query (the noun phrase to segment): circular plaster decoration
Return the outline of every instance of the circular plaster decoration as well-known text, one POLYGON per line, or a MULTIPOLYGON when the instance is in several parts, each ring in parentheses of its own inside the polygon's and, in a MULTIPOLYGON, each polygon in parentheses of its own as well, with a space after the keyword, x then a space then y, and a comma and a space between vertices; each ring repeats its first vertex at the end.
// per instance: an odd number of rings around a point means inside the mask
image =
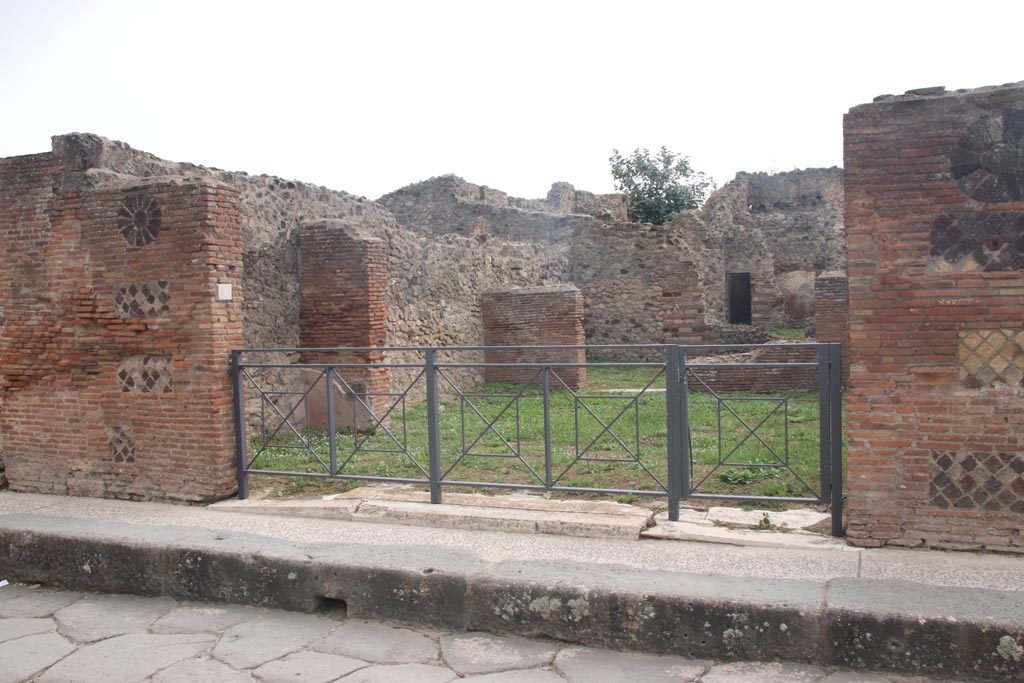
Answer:
POLYGON ((984 117, 972 123, 951 154, 949 159, 953 177, 962 191, 971 198, 988 203, 1024 200, 1024 110, 1008 109, 997 115, 984 117))
POLYGON ((137 192, 126 197, 118 211, 117 218, 117 223, 120 233, 128 244, 132 246, 144 246, 154 241, 161 228, 161 211, 157 201, 144 192, 137 192))

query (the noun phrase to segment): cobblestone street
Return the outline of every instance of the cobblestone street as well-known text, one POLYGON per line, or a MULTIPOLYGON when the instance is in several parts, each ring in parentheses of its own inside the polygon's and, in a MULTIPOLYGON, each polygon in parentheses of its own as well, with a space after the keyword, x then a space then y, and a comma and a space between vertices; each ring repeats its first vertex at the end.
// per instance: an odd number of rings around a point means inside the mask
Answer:
POLYGON ((230 605, 179 602, 166 598, 82 594, 21 585, 0 587, 0 683, 206 683, 446 683, 453 681, 481 683, 680 683, 937 683, 926 679, 824 669, 808 665, 773 663, 728 663, 628 653, 569 645, 553 641, 477 633, 452 634, 344 619, 337 615, 311 615, 230 605))

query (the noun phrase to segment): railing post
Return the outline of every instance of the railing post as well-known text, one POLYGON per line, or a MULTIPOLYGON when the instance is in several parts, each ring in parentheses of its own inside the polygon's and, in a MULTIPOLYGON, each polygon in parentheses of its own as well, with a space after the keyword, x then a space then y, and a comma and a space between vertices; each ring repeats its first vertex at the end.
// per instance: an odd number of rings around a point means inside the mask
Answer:
POLYGON ((545 487, 549 489, 552 485, 551 436, 550 407, 550 367, 546 366, 542 368, 543 380, 543 409, 544 431, 545 471, 545 487))
POLYGON ((843 521, 843 465, 842 444, 843 438, 842 367, 841 344, 833 343, 829 345, 829 377, 831 410, 830 411, 831 425, 830 429, 831 467, 831 489, 832 535, 836 537, 844 536, 843 521))
POLYGON ((681 494, 684 499, 689 498, 691 491, 691 475, 692 459, 689 417, 688 411, 689 407, 689 401, 687 365, 688 359, 686 347, 678 347, 679 384, 678 382, 680 414, 680 428, 679 426, 681 449, 681 494))
POLYGON ((428 434, 429 478, 431 503, 439 505, 442 501, 442 493, 440 479, 440 435, 437 372, 436 363, 436 349, 431 348, 425 351, 425 370, 428 434))
MULTIPOLYGON (((329 450, 329 461, 330 475, 333 476, 337 474, 336 425, 335 422, 335 408, 334 389, 335 383, 334 378, 335 372, 333 367, 328 367, 325 371, 325 375, 327 390, 326 403, 329 450)), ((356 439, 358 439, 357 423, 353 414, 353 421, 352 432, 356 439)), ((353 404, 356 400, 353 396, 353 404)))
POLYGON ((819 409, 819 462, 820 480, 819 497, 821 503, 831 503, 831 413, 830 370, 830 350, 828 344, 822 343, 817 348, 819 409))
POLYGON ((244 380, 241 365, 242 350, 233 350, 231 360, 231 372, 233 388, 233 404, 235 428, 236 469, 238 499, 245 500, 249 497, 248 466, 245 411, 244 410, 244 380))
POLYGON ((679 517, 680 500, 683 488, 683 458, 680 399, 679 383, 680 379, 680 355, 678 346, 671 346, 666 351, 666 403, 668 478, 668 516, 670 521, 678 521, 679 517))

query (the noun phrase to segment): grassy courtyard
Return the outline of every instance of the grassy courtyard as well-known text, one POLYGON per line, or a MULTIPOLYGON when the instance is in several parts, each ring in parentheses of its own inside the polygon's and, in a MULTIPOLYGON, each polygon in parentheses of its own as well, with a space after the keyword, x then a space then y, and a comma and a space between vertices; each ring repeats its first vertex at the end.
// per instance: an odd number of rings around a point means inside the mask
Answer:
MULTIPOLYGON (((667 486, 667 436, 664 379, 658 368, 588 367, 588 386, 575 397, 568 391, 552 391, 550 404, 551 472, 546 474, 543 399, 540 387, 486 383, 468 390, 464 396, 447 396, 440 405, 441 472, 445 481, 543 485, 548 476, 554 486, 609 489, 633 492, 660 492, 667 486)), ((819 478, 818 398, 816 390, 772 394, 716 396, 692 392, 688 401, 694 488, 703 493, 789 497, 815 497, 819 478)), ((400 405, 383 428, 370 432, 339 431, 336 435, 337 460, 340 474, 425 479, 428 466, 426 402, 406 410, 404 422, 400 405)), ((250 458, 259 453, 252 468, 279 471, 326 473, 329 460, 329 436, 323 431, 302 431, 301 438, 284 426, 264 444, 262 435, 250 435, 250 458)), ((329 481, 252 475, 252 488, 287 495, 342 490, 360 484, 352 481, 329 481)), ((630 501, 636 494, 622 493, 617 498, 630 501)))

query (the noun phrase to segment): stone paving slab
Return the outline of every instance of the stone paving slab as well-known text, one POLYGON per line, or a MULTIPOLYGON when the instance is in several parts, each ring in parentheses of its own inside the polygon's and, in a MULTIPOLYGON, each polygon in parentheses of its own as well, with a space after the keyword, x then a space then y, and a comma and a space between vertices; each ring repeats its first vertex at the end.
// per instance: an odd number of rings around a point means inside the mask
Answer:
POLYGON ((181 661, 193 658, 209 649, 216 639, 208 634, 189 634, 161 635, 137 632, 115 637, 92 644, 82 646, 54 665, 38 678, 38 683, 140 683, 165 668, 181 661))
POLYGON ((289 612, 270 612, 228 628, 211 653, 214 657, 235 668, 253 668, 309 646, 334 629, 338 625, 326 618, 289 612))
POLYGON ((76 592, 58 591, 34 591, 27 586, 21 585, 10 585, 0 589, 0 618, 42 618, 51 617, 55 612, 76 602, 82 598, 82 594, 76 592))
POLYGON ((176 603, 168 598, 147 598, 131 595, 92 595, 83 598, 77 602, 56 612, 54 617, 58 625, 58 632, 80 643, 94 642, 115 636, 145 630, 151 624, 174 608, 176 603))
POLYGON ((187 602, 178 605, 150 625, 150 632, 164 634, 206 632, 220 633, 238 624, 256 617, 261 613, 257 608, 235 605, 224 605, 205 603, 191 603, 187 602))
POLYGON ((697 680, 713 663, 709 661, 695 660, 681 657, 619 652, 585 647, 566 647, 561 650, 554 662, 555 668, 571 683, 621 683, 623 671, 628 671, 629 678, 633 681, 648 683, 674 683, 697 680))
POLYGON ((57 663, 76 650, 75 645, 65 638, 55 633, 31 635, 0 644, 0 683, 19 683, 57 663))
POLYGON ((284 658, 268 662, 253 671, 254 675, 264 683, 328 683, 367 666, 367 662, 346 657, 316 652, 302 651, 288 655, 284 658))
POLYGON ((343 678, 344 683, 449 683, 457 679, 458 675, 450 669, 440 666, 420 664, 399 664, 397 665, 375 665, 362 669, 343 678))
POLYGON ((560 648, 556 643, 511 636, 497 636, 487 633, 472 632, 445 636, 441 640, 442 656, 446 665, 461 675, 492 673, 506 670, 539 668, 551 664, 560 648))
POLYGON ((54 620, 47 618, 13 618, 11 619, 0 619, 0 643, 30 635, 52 632, 56 630, 56 624, 54 620))
POLYGON ((215 659, 204 658, 184 661, 164 669, 152 677, 151 683, 257 683, 248 671, 238 671, 215 659))
POLYGON ((321 652, 347 656, 381 664, 436 662, 439 658, 438 644, 430 638, 411 629, 395 627, 383 624, 370 622, 350 621, 340 625, 314 644, 313 648, 321 652))

